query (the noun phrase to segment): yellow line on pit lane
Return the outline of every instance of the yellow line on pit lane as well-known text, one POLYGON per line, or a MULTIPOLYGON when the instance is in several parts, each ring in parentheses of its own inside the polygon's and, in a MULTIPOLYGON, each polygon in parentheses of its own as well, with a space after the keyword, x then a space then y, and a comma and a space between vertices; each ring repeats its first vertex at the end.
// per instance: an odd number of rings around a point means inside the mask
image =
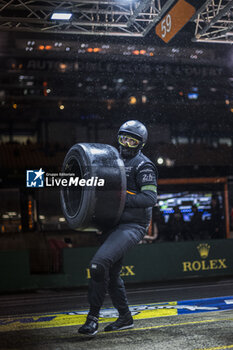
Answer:
MULTIPOLYGON (((181 326, 198 324, 211 323, 225 321, 233 321, 233 318, 223 318, 219 319, 213 319, 196 321, 186 322, 172 324, 168 324, 152 326, 145 327, 139 328, 134 328, 116 331, 106 332, 99 332, 99 334, 101 334, 119 333, 133 331, 150 330, 162 328, 171 327, 181 326)), ((211 348, 209 349, 195 349, 198 350, 209 350, 216 349, 216 350, 219 348, 211 348)), ((222 349, 221 347, 218 349, 222 349)))
POLYGON ((193 350, 220 350, 233 348, 233 344, 231 345, 227 345, 223 346, 225 345, 221 346, 208 348, 196 349, 193 350))
MULTIPOLYGON (((73 314, 75 315, 65 313, 57 314, 53 314, 52 313, 45 315, 45 314, 34 316, 36 315, 17 317, 9 317, 0 319, 0 332, 15 331, 20 331, 30 329, 39 329, 60 327, 75 326, 82 325, 86 320, 86 314, 73 314)), ((177 315, 177 309, 155 309, 151 310, 143 310, 136 315, 133 316, 134 320, 146 319, 153 318, 164 317, 177 315)), ((117 317, 101 317, 98 323, 109 323, 115 321, 117 317)), ((174 305, 174 303, 169 303, 165 305, 174 305)))

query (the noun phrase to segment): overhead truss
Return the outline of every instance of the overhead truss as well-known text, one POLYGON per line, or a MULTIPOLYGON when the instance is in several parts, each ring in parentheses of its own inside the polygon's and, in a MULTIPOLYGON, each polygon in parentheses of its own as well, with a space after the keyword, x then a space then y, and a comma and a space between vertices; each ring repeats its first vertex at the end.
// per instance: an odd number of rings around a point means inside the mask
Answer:
MULTIPOLYGON (((146 35, 166 13, 178 0, 80 0, 62 1, 50 0, 46 1, 20 0, 0 0, 0 30, 11 31, 15 31, 47 33, 75 34, 119 36, 142 37, 146 35), (71 12, 73 17, 68 21, 57 21, 51 20, 51 16, 55 11, 60 11, 71 12)), ((193 40, 199 42, 233 43, 233 0, 206 0, 201 7, 197 10, 196 14, 192 19, 195 23, 195 34, 193 40)))
POLYGON ((0 30, 15 31, 40 32, 49 33, 101 35, 122 36, 145 36, 155 23, 160 20, 162 16, 175 0, 83 0, 61 1, 49 0, 51 1, 42 1, 0 0, 0 30), (51 16, 54 11, 68 11, 73 13, 70 21, 57 21, 51 20, 51 16))
POLYGON ((208 0, 199 10, 196 14, 194 21, 196 23, 195 34, 193 41, 201 42, 214 43, 226 43, 233 44, 233 0, 208 0))

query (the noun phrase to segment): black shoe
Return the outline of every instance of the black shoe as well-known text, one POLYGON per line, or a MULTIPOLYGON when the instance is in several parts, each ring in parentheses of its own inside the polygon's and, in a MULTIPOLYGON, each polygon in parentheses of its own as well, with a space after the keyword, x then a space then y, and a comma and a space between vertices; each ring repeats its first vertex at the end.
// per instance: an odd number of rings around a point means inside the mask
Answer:
POLYGON ((131 315, 130 311, 124 315, 120 315, 118 319, 114 322, 110 324, 104 328, 104 331, 108 332, 109 331, 114 331, 126 329, 134 327, 133 319, 131 315))
POLYGON ((98 331, 98 318, 94 317, 95 316, 88 315, 86 320, 85 324, 80 327, 78 331, 81 335, 82 334, 90 336, 94 336, 98 331))

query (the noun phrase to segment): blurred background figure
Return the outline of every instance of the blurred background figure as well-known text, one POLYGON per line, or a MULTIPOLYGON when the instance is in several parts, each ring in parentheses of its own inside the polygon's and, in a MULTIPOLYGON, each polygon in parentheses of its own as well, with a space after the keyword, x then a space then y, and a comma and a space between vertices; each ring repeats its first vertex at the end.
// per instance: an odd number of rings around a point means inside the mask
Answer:
POLYGON ((223 225, 222 214, 222 210, 221 210, 219 201, 218 196, 213 195, 212 197, 211 204, 211 209, 210 211, 211 215, 211 219, 209 223, 209 234, 212 239, 217 239, 224 238, 223 225))
POLYGON ((203 239, 204 237, 204 224, 202 218, 202 213, 198 211, 198 207, 196 205, 192 205, 192 210, 193 214, 191 217, 191 219, 189 225, 189 235, 190 239, 194 240, 203 239))
POLYGON ((186 235, 187 237, 185 226, 186 226, 184 221, 183 216, 179 208, 179 206, 175 206, 174 209, 174 213, 171 214, 168 221, 168 240, 173 241, 187 240, 186 239, 186 235))

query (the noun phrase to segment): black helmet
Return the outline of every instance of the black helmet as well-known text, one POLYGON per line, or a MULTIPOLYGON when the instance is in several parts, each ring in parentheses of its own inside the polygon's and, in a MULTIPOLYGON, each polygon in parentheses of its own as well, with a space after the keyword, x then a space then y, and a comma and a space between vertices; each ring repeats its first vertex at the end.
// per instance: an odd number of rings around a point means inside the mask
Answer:
POLYGON ((148 134, 146 127, 140 122, 136 120, 130 120, 126 122, 120 127, 120 128, 118 132, 118 138, 120 134, 121 135, 125 135, 125 134, 136 138, 136 139, 140 141, 139 145, 135 148, 131 148, 122 146, 119 142, 119 137, 118 140, 120 150, 120 154, 125 158, 127 158, 134 157, 144 146, 147 140, 148 134))
POLYGON ((133 136, 135 136, 142 142, 141 149, 145 144, 146 142, 148 137, 148 133, 146 128, 145 125, 140 122, 136 120, 129 120, 122 125, 119 130, 118 135, 121 134, 125 134, 123 133, 129 134, 133 136))

